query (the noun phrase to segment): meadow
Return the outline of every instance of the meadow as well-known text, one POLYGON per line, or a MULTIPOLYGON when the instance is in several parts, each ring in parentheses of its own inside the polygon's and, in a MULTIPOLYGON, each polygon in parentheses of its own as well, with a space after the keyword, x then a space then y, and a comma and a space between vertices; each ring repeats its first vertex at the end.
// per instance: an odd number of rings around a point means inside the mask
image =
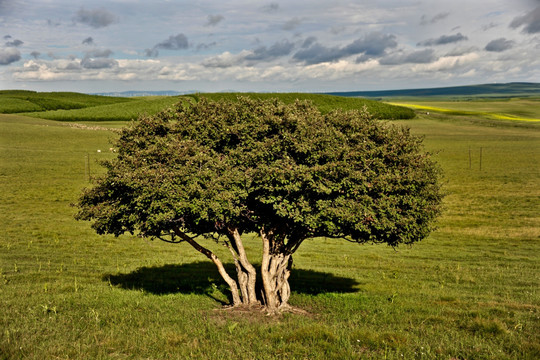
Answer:
POLYGON ((540 98, 519 98, 468 100, 448 100, 437 98, 429 98, 411 99, 412 103, 405 99, 396 99, 389 101, 389 103, 427 112, 433 112, 442 113, 450 115, 480 117, 485 119, 504 120, 514 120, 532 122, 540 122, 540 98))
POLYGON ((98 96, 69 92, 38 92, 22 90, 0 90, 0 113, 13 113, 36 112, 55 110, 61 110, 78 109, 111 104, 116 104, 133 101, 134 99, 127 98, 109 97, 98 96))
MULTIPOLYGON (((0 92, 0 113, 9 114, 17 114, 44 119, 63 121, 96 122, 130 121, 137 118, 139 114, 144 113, 152 115, 181 101, 197 101, 201 94, 194 94, 182 96, 156 96, 127 98, 99 96, 74 93, 41 93, 17 90, 5 90, 0 92)), ((414 112, 407 108, 359 98, 293 93, 276 94, 272 93, 210 93, 203 96, 215 101, 223 99, 234 100, 239 96, 246 96, 263 99, 279 97, 282 102, 289 103, 293 102, 297 99, 312 101, 321 112, 325 113, 337 108, 346 109, 359 109, 365 105, 374 117, 388 119, 408 119, 414 117, 414 112)))
MULTIPOLYGON (((306 310, 308 315, 287 314, 270 318, 263 314, 222 310, 228 296, 213 264, 185 244, 174 245, 130 236, 97 236, 87 223, 74 221, 71 204, 102 170, 96 162, 113 157, 109 141, 117 135, 111 129, 126 124, 112 119, 79 123, 44 119, 18 115, 0 115, 0 307, 0 359, 442 359, 540 359, 540 255, 540 125, 533 121, 487 119, 475 114, 426 113, 424 109, 413 119, 393 121, 424 137, 426 146, 444 169, 445 209, 434 234, 414 246, 394 249, 380 245, 358 245, 331 239, 315 239, 305 242, 297 251, 291 282, 291 304, 306 310)), ((245 238, 249 258, 260 257, 259 238, 250 234, 245 238)), ((497 103, 485 110, 485 102, 468 103, 463 108, 497 113, 497 103)), ((225 249, 214 249, 226 258, 225 249)), ((535 114, 511 114, 536 118, 535 114)))

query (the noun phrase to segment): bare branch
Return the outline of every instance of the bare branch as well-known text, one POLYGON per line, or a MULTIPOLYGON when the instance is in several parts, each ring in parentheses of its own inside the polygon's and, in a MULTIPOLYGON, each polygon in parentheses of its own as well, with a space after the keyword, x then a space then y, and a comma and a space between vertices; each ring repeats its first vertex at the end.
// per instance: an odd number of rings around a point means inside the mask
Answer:
POLYGON ((241 305, 241 301, 236 281, 230 277, 220 259, 210 250, 202 246, 178 228, 176 227, 174 230, 175 234, 187 242, 198 251, 206 256, 211 260, 212 260, 217 267, 220 274, 225 281, 230 287, 233 299, 233 306, 241 305))
POLYGON ((172 239, 171 240, 162 238, 161 236, 156 236, 156 238, 164 242, 169 243, 176 244, 186 241, 181 239, 180 240, 176 240, 172 239))

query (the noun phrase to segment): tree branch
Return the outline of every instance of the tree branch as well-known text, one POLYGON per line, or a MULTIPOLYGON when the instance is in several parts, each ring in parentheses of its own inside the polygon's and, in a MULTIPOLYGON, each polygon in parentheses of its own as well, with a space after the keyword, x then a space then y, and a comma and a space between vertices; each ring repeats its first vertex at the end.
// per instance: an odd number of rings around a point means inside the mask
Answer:
POLYGON ((156 236, 156 238, 164 242, 168 243, 177 244, 182 242, 186 240, 179 239, 181 240, 174 240, 174 238, 171 238, 171 240, 165 239, 160 236, 156 236))
POLYGON ((206 256, 211 260, 212 260, 217 267, 220 274, 225 281, 229 286, 232 294, 233 300, 233 306, 241 305, 241 300, 239 295, 238 286, 235 280, 230 277, 220 259, 210 250, 202 246, 193 239, 186 234, 177 227, 175 227, 174 230, 175 234, 187 242, 198 251, 206 256))
POLYGON ((293 240, 289 240, 286 245, 285 247, 288 254, 292 255, 295 252, 305 239, 297 239, 293 240))

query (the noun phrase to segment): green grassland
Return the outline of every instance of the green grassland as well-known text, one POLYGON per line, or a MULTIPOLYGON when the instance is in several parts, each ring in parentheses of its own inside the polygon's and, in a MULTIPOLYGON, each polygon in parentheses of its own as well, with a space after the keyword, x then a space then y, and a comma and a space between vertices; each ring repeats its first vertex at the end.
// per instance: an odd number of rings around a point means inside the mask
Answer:
POLYGON ((179 102, 178 97, 152 97, 148 98, 144 97, 130 101, 112 104, 108 104, 72 110, 55 110, 40 112, 27 113, 23 115, 46 119, 62 121, 94 122, 113 121, 128 121, 137 119, 139 115, 144 113, 152 115, 179 102))
POLYGON ((0 90, 0 113, 14 113, 37 112, 52 110, 63 110, 78 109, 111 104, 115 104, 132 101, 134 99, 124 98, 107 97, 68 92, 49 92, 41 93, 32 91, 18 90, 0 90))
MULTIPOLYGON (((262 314, 221 310, 228 298, 214 265, 186 244, 175 245, 128 236, 97 236, 87 223, 74 221, 72 204, 89 179, 103 171, 95 162, 113 157, 108 141, 116 135, 102 123, 75 124, 16 115, 0 115, 0 307, 0 359, 448 359, 540 359, 540 152, 540 135, 537 122, 484 120, 483 116, 420 112, 415 119, 394 121, 425 137, 426 148, 433 152, 444 171, 445 209, 436 230, 430 237, 412 247, 394 249, 379 245, 358 245, 330 239, 307 240, 297 251, 291 284, 293 291, 291 304, 309 311, 308 315, 287 314, 276 318, 262 314)), ((260 258, 259 238, 249 235, 245 237, 249 257, 260 258)), ((478 111, 497 112, 501 109, 476 107, 478 111)), ((213 248, 226 259, 226 249, 213 248)), ((517 106, 514 111, 530 111, 517 106)))
POLYGON ((154 114, 181 101, 193 100, 197 101, 202 95, 212 100, 229 99, 235 99, 239 96, 245 96, 262 99, 277 98, 289 104, 297 99, 312 101, 321 111, 325 113, 337 108, 349 109, 360 109, 365 105, 375 117, 383 119, 406 119, 414 117, 414 112, 408 108, 391 105, 371 100, 323 95, 288 93, 277 94, 273 93, 224 93, 196 94, 179 97, 175 96, 160 96, 133 98, 124 98, 88 95, 73 93, 39 93, 27 91, 0 91, 0 113, 14 113, 44 119, 63 121, 96 122, 127 121, 134 120, 142 113, 154 114))
POLYGON ((485 99, 471 99, 467 101, 452 101, 437 99, 418 98, 400 99, 389 100, 389 103, 402 106, 406 106, 411 108, 428 112, 433 112, 444 113, 450 115, 459 115, 481 117, 486 119, 503 120, 512 120, 536 122, 540 122, 540 97, 532 98, 485 99))
MULTIPOLYGON (((338 108, 348 110, 360 109, 365 105, 374 117, 381 119, 409 119, 414 117, 414 112, 406 108, 398 106, 388 106, 389 104, 367 99, 335 96, 329 95, 298 93, 245 93, 241 96, 248 96, 253 98, 262 99, 278 98, 285 103, 292 103, 298 99, 311 101, 317 106, 322 113, 326 113, 338 108)), ((211 93, 209 94, 201 94, 200 96, 204 96, 215 101, 223 99, 233 100, 238 97, 239 93, 211 93)), ((196 99, 200 95, 189 95, 196 99)))
POLYGON ((334 92, 333 95, 361 97, 384 99, 392 98, 411 99, 417 99, 422 97, 444 101, 450 99, 463 101, 463 100, 484 98, 495 99, 500 99, 516 97, 527 98, 540 96, 540 83, 515 82, 511 83, 500 83, 482 84, 459 86, 411 89, 391 90, 367 91, 334 92))

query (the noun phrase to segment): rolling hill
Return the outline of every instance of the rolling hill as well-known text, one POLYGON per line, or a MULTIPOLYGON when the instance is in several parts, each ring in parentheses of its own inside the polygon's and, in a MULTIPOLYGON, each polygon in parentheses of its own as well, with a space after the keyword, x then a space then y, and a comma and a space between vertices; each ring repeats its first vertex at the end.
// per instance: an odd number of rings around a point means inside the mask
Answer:
POLYGON ((332 92, 327 94, 339 96, 354 97, 382 98, 389 97, 433 97, 437 96, 454 97, 499 97, 503 98, 512 97, 523 97, 540 96, 540 83, 533 83, 518 82, 514 83, 486 84, 463 86, 413 89, 392 90, 368 91, 332 92))

